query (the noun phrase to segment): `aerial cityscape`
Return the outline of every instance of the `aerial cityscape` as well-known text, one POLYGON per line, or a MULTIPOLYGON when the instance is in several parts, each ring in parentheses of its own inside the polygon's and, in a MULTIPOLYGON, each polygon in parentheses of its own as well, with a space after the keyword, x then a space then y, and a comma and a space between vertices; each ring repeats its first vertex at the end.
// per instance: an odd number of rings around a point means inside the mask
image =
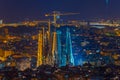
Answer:
POLYGON ((61 0, 55 1, 51 0, 42 1, 44 0, 11 0, 13 1, 7 0, 1 0, 0 3, 0 80, 120 80, 120 9, 119 11, 120 4, 120 0, 93 0, 61 0))

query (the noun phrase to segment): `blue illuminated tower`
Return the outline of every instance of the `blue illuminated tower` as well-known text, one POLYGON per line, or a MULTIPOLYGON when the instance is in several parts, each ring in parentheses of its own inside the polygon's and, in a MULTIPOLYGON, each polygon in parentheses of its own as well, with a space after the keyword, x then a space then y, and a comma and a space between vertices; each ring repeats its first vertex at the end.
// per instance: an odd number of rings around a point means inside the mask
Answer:
POLYGON ((72 51, 72 47, 71 36, 70 31, 67 27, 66 36, 66 64, 74 65, 74 59, 72 51))
POLYGON ((62 66, 62 60, 61 47, 61 32, 59 31, 57 31, 57 44, 58 50, 57 48, 58 53, 57 57, 58 55, 58 59, 57 62, 58 60, 58 65, 59 67, 62 66))

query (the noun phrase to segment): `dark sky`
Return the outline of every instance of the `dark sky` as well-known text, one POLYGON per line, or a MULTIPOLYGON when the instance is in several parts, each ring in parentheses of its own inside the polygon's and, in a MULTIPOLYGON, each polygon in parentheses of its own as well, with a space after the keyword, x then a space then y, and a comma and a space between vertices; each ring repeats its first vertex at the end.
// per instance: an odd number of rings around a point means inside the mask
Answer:
POLYGON ((74 15, 74 18, 72 14, 71 18, 70 16, 65 16, 64 18, 70 19, 68 18, 81 19, 86 19, 103 18, 120 18, 120 0, 109 0, 108 6, 105 2, 107 1, 103 0, 0 0, 0 19, 2 19, 6 22, 17 22, 25 20, 28 18, 31 20, 36 20, 43 19, 44 17, 43 13, 49 13, 56 10, 58 11, 65 12, 77 12, 81 13, 78 15, 74 15))

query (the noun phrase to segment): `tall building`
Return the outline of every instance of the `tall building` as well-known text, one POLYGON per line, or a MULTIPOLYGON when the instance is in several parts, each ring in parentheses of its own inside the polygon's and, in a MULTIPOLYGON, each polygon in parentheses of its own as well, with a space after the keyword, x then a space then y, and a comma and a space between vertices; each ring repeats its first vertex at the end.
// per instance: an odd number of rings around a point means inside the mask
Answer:
POLYGON ((62 61, 61 56, 62 56, 61 53, 61 32, 59 31, 55 32, 53 32, 53 38, 52 51, 52 55, 53 59, 52 57, 53 61, 53 65, 56 65, 60 67, 62 64, 62 63, 61 59, 62 61))
POLYGON ((42 65, 42 59, 43 55, 42 57, 43 51, 43 36, 42 32, 39 32, 38 37, 38 47, 37 60, 37 67, 41 65, 42 65))
POLYGON ((71 36, 69 28, 67 28, 66 35, 66 64, 74 65, 74 59, 72 51, 72 47, 71 36))
POLYGON ((58 62, 56 61, 57 59, 57 53, 58 55, 57 46, 57 40, 56 36, 57 38, 57 33, 55 32, 53 32, 53 38, 52 51, 52 64, 54 65, 58 62))
POLYGON ((58 62, 58 66, 60 66, 58 67, 63 66, 62 59, 62 58, 61 45, 61 31, 57 31, 57 44, 58 50, 57 48, 58 53, 57 57, 58 55, 58 61, 57 59, 58 62))

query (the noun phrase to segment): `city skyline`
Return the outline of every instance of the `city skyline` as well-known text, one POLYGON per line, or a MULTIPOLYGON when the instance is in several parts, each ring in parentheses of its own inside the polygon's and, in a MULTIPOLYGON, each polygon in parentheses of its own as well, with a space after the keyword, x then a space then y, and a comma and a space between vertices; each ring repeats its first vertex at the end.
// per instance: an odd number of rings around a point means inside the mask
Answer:
POLYGON ((119 8, 120 6, 119 4, 120 2, 119 0, 88 0, 55 0, 57 1, 51 0, 44 0, 46 1, 40 0, 16 0, 18 1, 14 0, 10 1, 11 0, 1 0, 0 3, 0 19, 2 19, 6 22, 17 22, 26 20, 30 19, 31 20, 45 19, 44 13, 51 13, 49 12, 56 11, 71 12, 77 12, 81 14, 72 16, 67 16, 64 18, 69 19, 89 19, 102 18, 109 19, 120 18, 119 14, 120 14, 119 8))
POLYGON ((0 80, 79 80, 120 80, 120 13, 119 6, 120 0, 0 0, 0 80))

